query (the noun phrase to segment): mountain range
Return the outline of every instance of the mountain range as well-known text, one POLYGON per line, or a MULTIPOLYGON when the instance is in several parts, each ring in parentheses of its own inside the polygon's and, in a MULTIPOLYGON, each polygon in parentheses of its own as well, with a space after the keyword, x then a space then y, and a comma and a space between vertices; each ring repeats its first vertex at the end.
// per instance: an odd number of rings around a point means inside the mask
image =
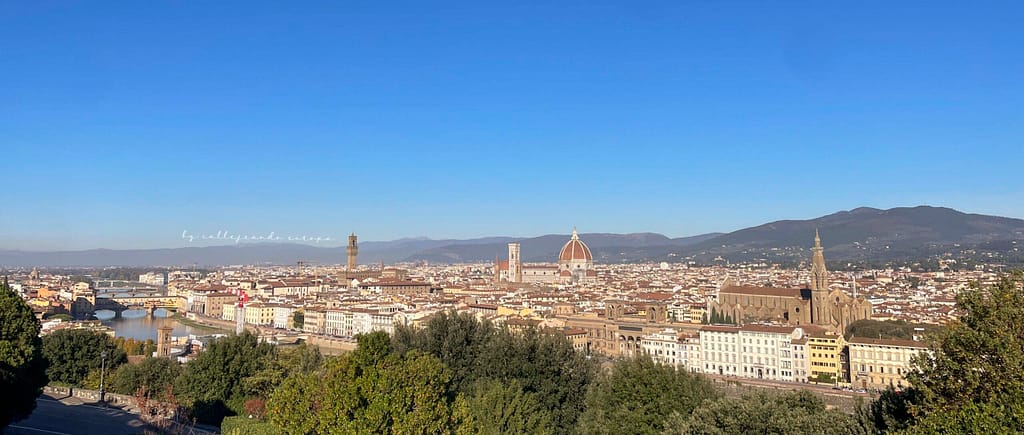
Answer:
MULTIPOLYGON (((1024 249, 1024 220, 1019 219, 966 213, 943 207, 917 206, 884 210, 864 207, 807 220, 781 220, 728 233, 713 233, 673 239, 657 233, 612 234, 594 233, 580 235, 590 248, 597 263, 654 261, 691 261, 697 263, 756 261, 772 263, 800 262, 808 258, 815 231, 819 231, 829 261, 865 261, 877 263, 898 260, 913 261, 942 256, 973 255, 996 262, 1024 263, 1018 241, 1024 249)), ((324 247, 296 244, 268 244, 129 250, 98 249, 77 251, 39 252, 0 250, 0 268, 42 266, 96 267, 101 266, 189 266, 194 264, 208 266, 239 264, 293 264, 299 260, 324 264, 339 264, 345 261, 344 247, 324 247)), ((507 256, 507 242, 520 242, 523 260, 527 262, 554 262, 561 247, 570 238, 566 233, 529 238, 493 237, 464 240, 415 238, 381 242, 360 242, 359 263, 394 262, 464 263, 493 261, 507 256)))

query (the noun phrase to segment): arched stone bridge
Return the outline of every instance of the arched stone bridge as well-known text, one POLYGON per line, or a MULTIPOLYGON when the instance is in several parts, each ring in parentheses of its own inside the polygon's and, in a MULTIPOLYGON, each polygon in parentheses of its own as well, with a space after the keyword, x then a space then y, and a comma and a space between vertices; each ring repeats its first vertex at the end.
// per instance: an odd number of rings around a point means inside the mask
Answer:
POLYGON ((126 296, 124 297, 113 297, 109 298, 97 297, 94 302, 93 311, 106 310, 114 311, 116 316, 120 317, 123 312, 130 309, 146 309, 151 316, 156 309, 163 308, 169 310, 176 310, 178 306, 178 297, 172 296, 126 296))

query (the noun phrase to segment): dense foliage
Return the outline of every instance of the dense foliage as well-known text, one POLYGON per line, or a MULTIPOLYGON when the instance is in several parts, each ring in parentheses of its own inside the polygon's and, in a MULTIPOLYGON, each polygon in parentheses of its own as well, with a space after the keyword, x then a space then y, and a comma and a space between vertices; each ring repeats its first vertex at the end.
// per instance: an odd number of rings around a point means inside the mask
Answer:
POLYGON ((917 324, 907 322, 903 320, 889 320, 883 321, 868 319, 863 319, 852 323, 848 326, 845 332, 846 338, 857 337, 911 340, 916 336, 920 336, 938 329, 939 327, 935 325, 917 324), (923 329, 923 331, 917 331, 918 328, 923 329))
POLYGON ((129 356, 140 355, 152 356, 157 349, 156 343, 153 339, 141 340, 137 340, 133 338, 115 337, 115 345, 129 356))
POLYGON ((359 347, 354 353, 329 361, 324 368, 316 373, 297 373, 286 380, 284 384, 273 393, 267 407, 270 420, 281 427, 286 433, 416 433, 423 434, 452 433, 457 426, 453 396, 448 393, 452 377, 450 372, 436 357, 415 352, 400 356, 391 353, 387 334, 379 332, 358 337, 359 347))
POLYGON ((24 300, 10 289, 5 276, 0 288, 0 428, 4 427, 12 421, 26 417, 35 407, 35 399, 40 395, 42 387, 48 382, 45 371, 46 363, 41 351, 42 345, 39 337, 40 323, 24 300))
POLYGON ((959 320, 938 331, 930 342, 930 354, 919 357, 915 362, 918 369, 909 374, 913 401, 907 405, 913 418, 908 431, 915 433, 943 432, 956 433, 976 431, 988 433, 1024 432, 1024 291, 1024 275, 1019 271, 1001 278, 996 285, 986 288, 975 285, 957 296, 957 307, 963 314, 959 320))
POLYGON ((664 434, 719 434, 723 435, 766 434, 857 434, 868 433, 853 416, 837 411, 828 411, 821 399, 812 393, 805 391, 778 394, 765 392, 750 393, 738 398, 723 398, 705 403, 692 412, 688 417, 683 413, 674 414, 665 425, 664 434))
POLYGON ((520 433, 541 434, 550 434, 554 432, 554 425, 551 414, 542 404, 536 393, 527 392, 517 380, 505 383, 494 380, 482 380, 475 383, 466 397, 462 428, 471 433, 504 434, 520 433))
POLYGON ((226 415, 236 415, 244 412, 244 402, 251 392, 246 389, 245 380, 259 372, 276 358, 277 349, 272 345, 260 342, 256 336, 247 332, 240 335, 235 335, 212 341, 203 352, 185 366, 184 374, 178 378, 174 389, 181 395, 182 403, 190 408, 200 422, 218 424, 226 415))
POLYGON ((668 417, 673 414, 688 415, 705 401, 716 398, 719 394, 705 377, 677 370, 670 366, 658 364, 645 356, 617 361, 608 371, 601 374, 592 385, 586 399, 586 411, 580 419, 579 426, 584 433, 599 434, 655 434, 661 432, 668 417))
POLYGON ((182 373, 182 366, 170 358, 162 358, 150 357, 136 364, 127 364, 120 366, 110 377, 109 385, 112 392, 129 395, 141 394, 151 399, 163 399, 172 395, 174 382, 182 373))
POLYGON ((452 392, 469 394, 477 381, 494 380, 504 383, 517 381, 525 393, 533 393, 549 413, 556 433, 572 432, 583 409, 587 388, 597 372, 595 365, 582 354, 574 350, 570 342, 560 335, 532 329, 517 332, 504 328, 496 328, 490 322, 477 320, 470 314, 458 314, 453 312, 436 314, 423 328, 399 327, 392 340, 395 352, 401 354, 414 350, 437 356, 453 373, 452 392))
POLYGON ((88 330, 65 329, 46 335, 42 340, 42 352, 47 361, 48 365, 46 372, 50 381, 71 386, 82 386, 84 381, 91 371, 95 371, 98 375, 101 368, 105 365, 106 374, 110 374, 116 368, 127 361, 127 356, 124 351, 116 347, 114 339, 105 333, 88 330), (102 357, 102 352, 106 352, 105 364, 102 357))
POLYGON ((732 318, 732 316, 727 313, 720 313, 714 308, 712 308, 709 314, 705 313, 702 319, 702 323, 707 324, 728 324, 732 325, 736 324, 736 320, 732 318))
POLYGON ((225 435, 277 435, 282 433, 276 426, 268 422, 257 419, 252 419, 245 416, 232 416, 224 419, 221 425, 221 433, 225 435))

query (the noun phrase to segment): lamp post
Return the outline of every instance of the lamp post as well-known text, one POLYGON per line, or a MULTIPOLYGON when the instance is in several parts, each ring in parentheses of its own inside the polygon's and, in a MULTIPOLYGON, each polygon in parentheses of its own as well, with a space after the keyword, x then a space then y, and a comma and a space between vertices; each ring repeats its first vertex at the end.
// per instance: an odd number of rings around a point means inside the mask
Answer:
POLYGON ((101 353, 101 374, 100 385, 99 400, 101 404, 105 402, 105 391, 104 387, 105 375, 105 359, 107 356, 107 351, 103 350, 101 353))

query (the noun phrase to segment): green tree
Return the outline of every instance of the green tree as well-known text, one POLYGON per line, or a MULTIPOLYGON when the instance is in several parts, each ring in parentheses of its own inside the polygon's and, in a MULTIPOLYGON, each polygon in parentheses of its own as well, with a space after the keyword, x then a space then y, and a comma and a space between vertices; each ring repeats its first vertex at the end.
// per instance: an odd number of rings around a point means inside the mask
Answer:
POLYGON ((392 338, 392 345, 395 352, 401 355, 411 350, 417 350, 435 355, 452 371, 454 388, 459 388, 472 382, 476 378, 475 373, 479 367, 478 360, 482 354, 485 346, 491 341, 495 334, 495 327, 488 321, 479 321, 469 313, 457 313, 453 311, 437 313, 423 328, 415 328, 411 326, 398 326, 392 338))
POLYGON ((964 403, 946 412, 933 412, 928 414, 914 424, 903 431, 904 434, 1000 434, 1021 433, 1024 426, 1024 398, 1016 396, 998 402, 964 403))
POLYGON ((576 351, 564 336, 532 328, 522 332, 514 332, 504 328, 497 332, 486 348, 480 360, 477 379, 493 379, 502 382, 519 381, 525 392, 534 393, 543 407, 551 412, 555 431, 559 433, 567 433, 574 430, 580 415, 584 410, 584 401, 589 387, 596 375, 596 365, 582 353, 576 351))
POLYGON ((466 403, 466 415, 462 424, 462 430, 472 433, 499 434, 550 434, 555 432, 551 412, 540 403, 535 393, 525 392, 519 381, 514 380, 506 384, 492 380, 480 381, 472 388, 472 392, 466 403))
POLYGON ((704 401, 717 398, 717 392, 705 378, 665 365, 654 363, 647 355, 616 361, 610 370, 599 375, 586 395, 586 412, 579 418, 581 432, 596 434, 656 434, 662 431, 668 418, 674 413, 687 416, 704 401))
POLYGON ((275 358, 276 348, 269 344, 260 342, 256 336, 246 332, 240 335, 234 335, 212 341, 203 352, 185 366, 185 370, 176 382, 175 391, 179 393, 183 402, 201 422, 219 425, 221 420, 227 415, 240 414, 244 411, 244 402, 247 397, 247 392, 244 385, 245 379, 255 374, 269 362, 275 358))
POLYGON ((504 382, 518 381, 525 392, 534 394, 544 409, 550 410, 556 433, 566 433, 572 431, 581 412, 586 391, 595 373, 595 365, 582 354, 574 350, 571 343, 561 335, 534 329, 518 332, 496 328, 489 322, 476 320, 471 314, 450 312, 438 314, 422 328, 399 327, 392 339, 392 351, 399 355, 414 351, 426 352, 439 358, 452 372, 451 395, 462 393, 470 396, 475 381, 488 379, 504 382))
POLYGON ((255 373, 243 380, 243 386, 247 395, 267 399, 274 390, 290 375, 297 372, 304 373, 311 373, 321 368, 324 359, 318 348, 302 343, 294 348, 278 350, 277 356, 269 361, 255 373))
POLYGON ((847 339, 855 336, 860 337, 897 339, 910 340, 916 335, 923 335, 914 329, 920 328, 926 333, 934 331, 938 329, 936 325, 915 324, 900 320, 891 320, 881 321, 869 319, 864 319, 851 323, 845 331, 847 339))
POLYGON ((913 417, 910 432, 936 430, 940 432, 956 433, 965 431, 964 422, 975 422, 982 427, 1004 428, 995 432, 1023 432, 1024 428, 1021 411, 1024 400, 1024 292, 1024 274, 1018 271, 1004 276, 993 286, 984 288, 977 284, 957 296, 957 309, 963 314, 958 320, 941 329, 929 339, 929 351, 914 359, 915 368, 908 376, 916 403, 909 404, 913 417))
POLYGON ((834 374, 830 373, 821 372, 814 376, 808 378, 809 381, 817 383, 822 384, 832 385, 836 383, 836 379, 834 374))
POLYGON ((697 408, 688 416, 681 412, 672 415, 665 425, 663 434, 685 434, 742 435, 758 433, 763 434, 863 434, 867 431, 850 415, 837 411, 826 410, 823 401, 812 393, 805 391, 776 394, 759 391, 746 394, 739 398, 722 398, 708 402, 697 408))
MULTIPOLYGON (((458 426, 453 411, 454 399, 448 392, 452 374, 436 357, 415 352, 408 353, 403 357, 381 352, 376 348, 343 356, 329 361, 321 372, 310 374, 299 372, 292 374, 272 395, 267 404, 267 416, 286 433, 383 433, 424 434, 451 433, 458 426)), ((363 342, 368 345, 381 344, 376 338, 370 337, 363 342)))
POLYGON ((39 337, 40 323, 24 300, 12 291, 5 277, 0 287, 0 392, 0 428, 29 415, 35 409, 35 399, 41 394, 42 388, 47 383, 46 362, 41 352, 42 344, 39 337))
POLYGON ((163 358, 149 357, 136 364, 124 364, 108 377, 111 390, 119 394, 133 395, 142 390, 147 398, 154 399, 165 397, 172 388, 175 381, 182 372, 182 367, 175 361, 169 358, 163 358))
POLYGON ((908 428, 913 418, 912 409, 920 400, 918 390, 910 389, 898 391, 891 387, 882 391, 878 398, 873 401, 867 406, 859 406, 856 411, 857 416, 865 426, 871 428, 880 433, 888 433, 908 428))
POLYGON ((112 337, 102 332, 86 330, 65 329, 50 334, 42 338, 42 352, 48 363, 47 374, 51 382, 56 382, 73 386, 81 386, 83 381, 91 370, 99 370, 103 364, 101 354, 106 351, 105 367, 108 374, 127 361, 125 352, 117 348, 112 337))
MULTIPOLYGON (((323 373, 293 373, 284 380, 272 393, 267 403, 267 417, 272 423, 281 428, 284 433, 293 434, 314 434, 320 424, 318 414, 324 401, 325 387, 321 384, 323 373)), ((349 358, 345 356, 340 359, 349 358)))
POLYGON ((293 327, 296 329, 303 329, 304 323, 304 313, 301 311, 295 311, 293 314, 293 327))

